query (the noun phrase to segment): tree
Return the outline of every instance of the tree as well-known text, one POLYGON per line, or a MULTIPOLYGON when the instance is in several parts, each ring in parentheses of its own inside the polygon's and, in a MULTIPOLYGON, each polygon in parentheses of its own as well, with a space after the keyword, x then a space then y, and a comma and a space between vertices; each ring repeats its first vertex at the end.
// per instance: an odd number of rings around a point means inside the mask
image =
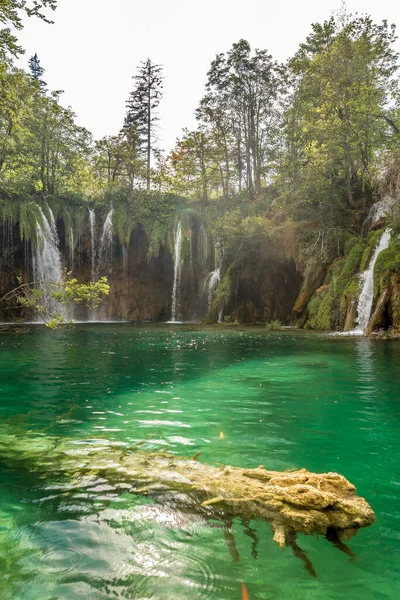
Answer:
POLYGON ((282 152, 278 179, 281 197, 287 211, 297 219, 308 223, 303 235, 314 256, 318 252, 323 261, 331 261, 340 250, 339 240, 344 230, 356 233, 373 198, 373 190, 381 156, 385 150, 398 145, 399 139, 396 121, 396 103, 398 98, 397 63, 398 56, 393 47, 396 29, 385 21, 376 25, 369 16, 349 16, 343 9, 322 24, 314 24, 310 35, 289 63, 292 86, 290 102, 285 114, 285 147, 282 152))
POLYGON ((152 143, 155 139, 155 132, 156 124, 159 119, 156 112, 162 98, 163 82, 162 67, 152 63, 149 58, 144 62, 142 62, 137 74, 133 78, 135 82, 134 90, 131 93, 127 102, 127 110, 123 130, 126 136, 130 141, 134 149, 145 154, 147 167, 146 182, 148 191, 150 190, 151 168, 151 155, 155 148, 152 143))
POLYGON ((45 71, 41 64, 36 52, 35 55, 30 58, 29 63, 29 69, 33 80, 38 82, 42 91, 47 84, 41 78, 45 71))
POLYGON ((394 77, 397 70, 397 55, 392 46, 396 38, 394 26, 389 27, 386 21, 379 25, 374 24, 369 16, 352 18, 343 11, 337 17, 313 26, 313 31, 290 63, 295 82, 292 106, 288 114, 287 127, 288 138, 295 144, 299 159, 306 172, 319 163, 318 168, 331 183, 339 185, 345 191, 349 207, 356 208, 357 194, 370 184, 375 157, 381 149, 390 145, 393 135, 398 129, 391 117, 398 84, 394 77))
POLYGON ((283 68, 264 50, 256 50, 252 53, 249 43, 243 39, 233 45, 229 53, 217 55, 209 70, 205 96, 201 102, 197 114, 198 119, 207 124, 214 130, 216 138, 224 156, 225 196, 229 193, 231 186, 231 162, 237 173, 238 186, 241 191, 243 174, 246 178, 246 188, 251 200, 261 193, 262 179, 269 177, 269 165, 276 140, 276 134, 280 119, 279 102, 284 89, 283 82, 283 68))
POLYGON ((9 303, 13 303, 13 308, 17 307, 24 308, 38 316, 48 328, 54 329, 63 324, 72 323, 63 313, 72 306, 77 304, 92 308, 96 308, 100 306, 104 299, 109 294, 110 290, 106 277, 102 277, 97 281, 82 284, 76 279, 71 277, 69 273, 65 272, 60 282, 36 281, 24 283, 20 280, 18 286, 0 298, 0 310, 10 310, 9 303), (49 298, 57 304, 47 302, 49 298))
POLYGON ((137 183, 144 180, 147 174, 146 166, 143 159, 138 153, 128 137, 121 132, 118 136, 106 136, 95 143, 95 148, 93 164, 94 171, 100 184, 101 189, 110 194, 114 193, 117 188, 126 192, 131 192, 137 183))
POLYGON ((51 24, 51 22, 43 11, 45 8, 55 11, 57 4, 57 0, 0 0, 0 22, 7 27, 0 29, 0 60, 6 60, 9 54, 16 56, 24 52, 22 48, 18 45, 17 38, 12 33, 10 27, 20 31, 23 27, 21 12, 29 16, 35 16, 51 24))
POLYGON ((30 164, 33 170, 32 177, 35 188, 45 194, 60 194, 69 189, 74 188, 74 178, 76 174, 76 168, 83 158, 89 159, 91 144, 91 136, 87 130, 77 125, 75 121, 75 115, 71 109, 62 107, 59 102, 60 92, 52 92, 49 96, 43 93, 35 95, 33 112, 27 124, 32 134, 27 140, 26 149, 30 164))
POLYGON ((24 72, 4 64, 0 65, 0 176, 2 183, 8 185, 21 176, 23 171, 22 164, 26 165, 26 145, 29 135, 27 122, 33 113, 33 102, 37 87, 24 72))

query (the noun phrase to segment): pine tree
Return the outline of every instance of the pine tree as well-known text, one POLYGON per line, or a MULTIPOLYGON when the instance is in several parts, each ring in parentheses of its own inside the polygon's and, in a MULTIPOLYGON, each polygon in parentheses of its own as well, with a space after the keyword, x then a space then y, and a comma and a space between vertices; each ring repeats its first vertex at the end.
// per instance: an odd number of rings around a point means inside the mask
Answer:
POLYGON ((41 64, 36 52, 35 55, 30 58, 29 63, 29 68, 32 79, 33 79, 39 83, 41 90, 47 85, 41 78, 45 71, 41 64))
POLYGON ((148 191, 150 187, 151 159, 152 152, 156 149, 152 144, 156 139, 156 124, 159 120, 156 111, 162 99, 163 81, 162 67, 152 63, 150 59, 141 63, 137 74, 133 78, 135 82, 134 90, 131 93, 127 102, 127 111, 123 130, 127 138, 131 140, 135 145, 135 150, 145 154, 147 167, 147 171, 146 178, 148 191))

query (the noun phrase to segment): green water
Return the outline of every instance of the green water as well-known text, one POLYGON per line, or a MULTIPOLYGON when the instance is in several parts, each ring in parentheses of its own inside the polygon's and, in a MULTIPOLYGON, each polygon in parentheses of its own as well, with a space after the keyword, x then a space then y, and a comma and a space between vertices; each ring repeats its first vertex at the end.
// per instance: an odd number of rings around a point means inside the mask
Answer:
POLYGON ((7 459, 7 448, 0 451, 0 600, 109 599, 192 599, 241 600, 241 583, 245 582, 251 599, 325 599, 379 600, 400 598, 400 344, 299 333, 202 329, 176 326, 87 325, 68 331, 51 332, 39 327, 25 335, 0 337, 0 424, 22 435, 64 436, 69 439, 103 438, 132 445, 146 439, 148 449, 168 448, 170 452, 189 456, 200 450, 202 462, 280 469, 303 466, 312 471, 338 471, 350 479, 376 511, 376 525, 360 532, 348 543, 356 556, 352 559, 322 538, 299 536, 299 543, 312 562, 318 576, 314 580, 289 548, 280 549, 273 541, 268 524, 254 521, 247 528, 239 521, 233 523, 233 533, 240 559, 235 563, 220 525, 180 511, 177 503, 160 504, 90 477, 85 485, 48 476, 42 478, 30 470, 23 457, 16 464, 7 459))

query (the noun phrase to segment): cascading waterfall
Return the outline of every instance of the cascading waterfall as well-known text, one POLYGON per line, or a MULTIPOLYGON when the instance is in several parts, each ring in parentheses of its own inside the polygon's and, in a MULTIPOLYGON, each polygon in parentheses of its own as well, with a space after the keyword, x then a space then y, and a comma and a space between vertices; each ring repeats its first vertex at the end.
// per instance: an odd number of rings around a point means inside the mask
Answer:
POLYGON ((210 307, 214 293, 219 284, 221 280, 221 274, 222 256, 221 247, 218 241, 215 246, 215 252, 214 250, 215 260, 215 269, 209 273, 205 281, 205 290, 207 294, 208 308, 210 307))
POLYGON ((208 236, 206 227, 204 222, 202 220, 200 227, 199 241, 200 243, 200 257, 204 265, 207 265, 209 251, 208 250, 208 236))
POLYGON ((391 236, 391 229, 386 229, 382 235, 378 244, 374 252, 367 270, 361 275, 361 280, 362 287, 358 302, 357 315, 357 327, 354 333, 364 334, 369 322, 371 315, 374 293, 374 268, 379 255, 381 252, 389 247, 391 236))
POLYGON ((90 226, 91 246, 91 280, 94 281, 95 277, 95 257, 96 259, 95 250, 95 213, 94 209, 89 209, 89 222, 90 226))
POLYGON ((369 228, 376 224, 379 220, 384 218, 388 216, 395 205, 396 204, 396 200, 388 196, 382 200, 373 204, 365 221, 362 229, 365 236, 368 232, 369 228))
MULTIPOLYGON (((112 265, 112 230, 113 226, 112 221, 113 211, 112 207, 108 214, 104 223, 103 230, 100 242, 100 249, 99 254, 98 269, 103 269, 107 272, 111 271, 112 265)), ((104 274, 97 272, 97 276, 104 274)))
POLYGON ((181 222, 180 220, 175 231, 174 256, 174 277, 172 295, 172 309, 171 322, 177 322, 177 312, 179 307, 180 293, 181 263, 182 237, 182 229, 181 222))
POLYGON ((70 228, 70 268, 72 272, 74 268, 74 253, 75 249, 74 240, 74 232, 72 226, 70 228))
POLYGON ((216 289, 220 282, 220 267, 217 267, 216 269, 209 274, 206 280, 206 286, 208 294, 208 307, 210 307, 212 300, 213 295, 216 289))
POLYGON ((54 283, 60 281, 62 277, 61 257, 58 247, 59 243, 54 216, 50 208, 49 210, 50 222, 47 219, 41 208, 39 208, 43 222, 43 228, 37 222, 37 245, 33 255, 35 280, 39 282, 50 282, 54 283))
MULTIPOLYGON (((40 207, 43 226, 37 222, 37 242, 36 247, 33 253, 33 271, 35 281, 39 287, 43 289, 46 285, 59 282, 62 278, 62 272, 61 257, 59 249, 59 241, 54 216, 50 208, 48 208, 50 219, 50 223, 40 207)), ((46 307, 51 311, 55 311, 62 314, 63 312, 60 306, 55 301, 50 298, 45 298, 46 307)))

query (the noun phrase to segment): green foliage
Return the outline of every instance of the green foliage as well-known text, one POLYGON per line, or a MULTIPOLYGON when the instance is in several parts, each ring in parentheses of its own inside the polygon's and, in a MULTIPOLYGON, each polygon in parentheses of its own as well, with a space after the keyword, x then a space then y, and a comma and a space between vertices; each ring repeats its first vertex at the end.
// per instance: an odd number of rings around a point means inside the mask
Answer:
POLYGON ((271 223, 266 219, 261 217, 248 217, 244 218, 239 208, 228 212, 215 223, 213 229, 214 238, 220 242, 224 250, 224 254, 228 262, 239 261, 243 264, 260 260, 260 257, 267 258, 273 258, 275 254, 275 249, 273 240, 271 223))
POLYGON ((55 10, 57 4, 57 0, 25 0, 0 0, 0 23, 8 27, 0 30, 0 60, 5 60, 8 54, 16 55, 23 52, 22 48, 18 45, 17 38, 13 34, 11 28, 18 30, 23 29, 23 24, 21 12, 29 16, 36 16, 48 22, 51 22, 42 10, 48 8, 51 10, 55 10))
POLYGON ((54 291, 52 296, 57 302, 68 305, 74 303, 83 305, 91 308, 95 308, 99 307, 105 296, 109 295, 110 289, 106 277, 101 277, 98 281, 85 284, 79 283, 77 279, 71 278, 68 273, 59 286, 59 289, 54 291))
POLYGON ((364 251, 365 245, 362 239, 358 238, 356 242, 352 246, 347 255, 344 257, 343 264, 340 271, 334 279, 335 293, 341 295, 348 284, 353 277, 359 270, 364 251))
POLYGON ((267 330, 271 331, 275 331, 282 330, 283 327, 281 321, 277 320, 273 320, 271 321, 266 323, 266 326, 267 330))
POLYGON ((314 296, 308 305, 309 317, 306 326, 307 329, 324 330, 331 330, 333 327, 333 307, 334 299, 333 294, 329 289, 325 289, 314 296))
POLYGON ((380 253, 375 264, 374 275, 374 291, 375 299, 379 297, 379 296, 389 284, 392 276, 397 273, 400 273, 400 244, 397 236, 392 236, 389 248, 380 253))
POLYGON ((308 305, 308 318, 306 327, 310 329, 331 330, 336 323, 335 312, 339 315, 340 325, 343 325, 349 302, 359 294, 358 274, 365 247, 365 241, 361 238, 355 237, 351 237, 346 243, 347 254, 343 257, 339 258, 333 263, 329 269, 325 280, 325 284, 314 294, 308 305))
POLYGON ((398 144, 397 108, 398 82, 396 75, 398 57, 393 46, 396 39, 394 28, 386 23, 376 24, 367 16, 351 16, 343 10, 322 24, 314 24, 310 35, 289 63, 293 91, 285 117, 285 149, 282 155, 276 179, 281 203, 296 220, 306 221, 306 230, 303 236, 303 246, 315 255, 317 251, 321 262, 331 262, 342 250, 336 234, 341 230, 357 231, 365 215, 365 200, 371 201, 376 174, 380 168, 379 159, 381 152, 398 144))
POLYGON ((136 153, 144 153, 146 162, 146 187, 148 192, 150 191, 151 173, 151 159, 152 151, 157 151, 154 146, 155 138, 155 124, 159 120, 156 111, 161 101, 163 93, 163 80, 162 67, 153 63, 149 58, 146 61, 141 63, 136 75, 133 78, 135 82, 135 86, 129 97, 127 104, 127 113, 125 118, 123 131, 128 141, 130 141, 136 153))
POLYGON ((55 329, 60 325, 70 322, 60 309, 66 309, 75 304, 82 305, 91 308, 96 308, 100 306, 105 297, 109 294, 110 290, 106 277, 101 277, 98 281, 85 284, 79 283, 77 279, 71 278, 70 274, 65 272, 62 280, 56 283, 44 282, 40 282, 40 287, 36 287, 38 283, 26 284, 21 283, 18 287, 7 294, 1 301, 2 302, 14 299, 19 305, 41 317, 48 328, 55 329), (57 304, 51 304, 50 300, 55 301, 57 304))

